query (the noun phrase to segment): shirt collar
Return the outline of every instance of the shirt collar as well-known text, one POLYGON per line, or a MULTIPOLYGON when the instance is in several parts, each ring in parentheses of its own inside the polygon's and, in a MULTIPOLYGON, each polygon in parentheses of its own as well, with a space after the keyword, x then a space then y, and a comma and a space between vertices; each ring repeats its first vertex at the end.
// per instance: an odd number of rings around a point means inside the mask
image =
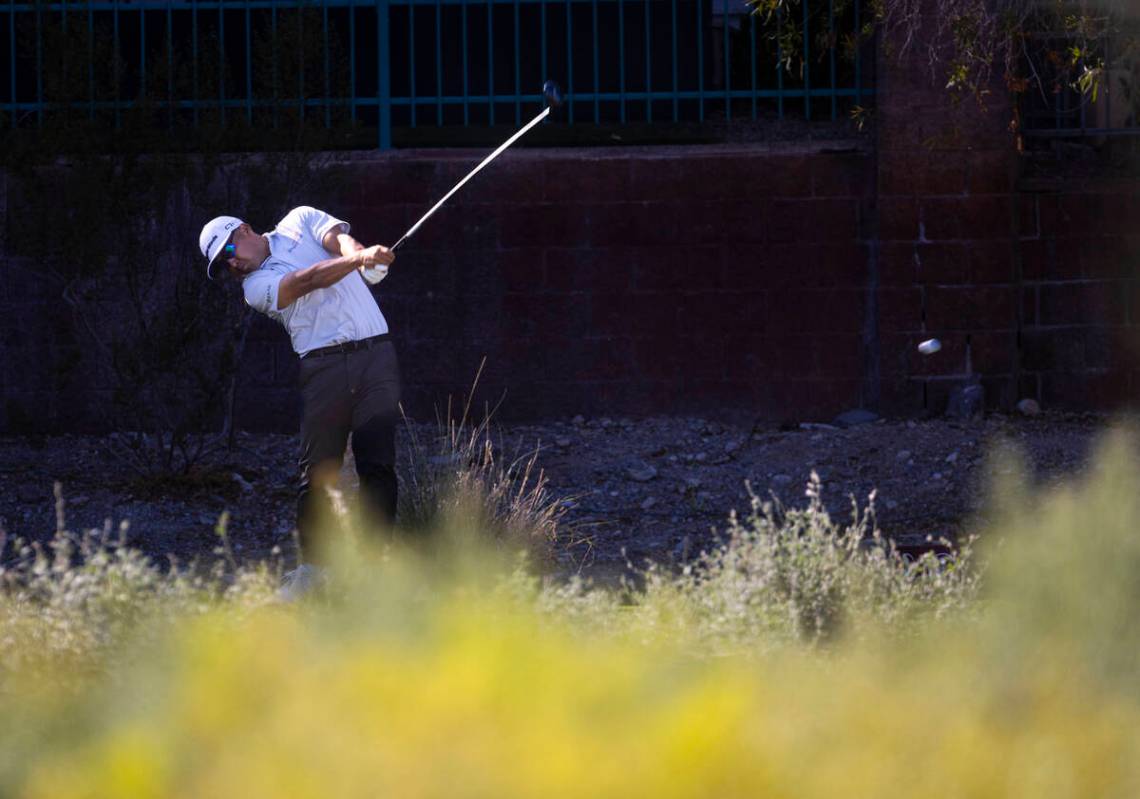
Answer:
POLYGON ((280 245, 282 235, 275 230, 260 234, 269 242, 269 254, 260 266, 264 266, 264 264, 277 255, 277 251, 280 245))

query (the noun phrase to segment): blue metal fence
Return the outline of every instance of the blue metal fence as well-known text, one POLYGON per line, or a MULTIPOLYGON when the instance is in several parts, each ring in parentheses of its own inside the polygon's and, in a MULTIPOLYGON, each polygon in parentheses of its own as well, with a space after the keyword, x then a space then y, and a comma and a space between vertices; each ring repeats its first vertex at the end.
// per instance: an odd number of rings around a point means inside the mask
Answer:
POLYGON ((1096 92, 1082 90, 1074 84, 1075 76, 1064 60, 1038 59, 1038 67, 1027 59, 1027 70, 1035 77, 1021 98, 1022 132, 1029 137, 1042 139, 1120 137, 1140 137, 1140 94, 1135 90, 1140 83, 1140 67, 1134 54, 1140 39, 1140 26, 1133 22, 1129 27, 1116 31, 1116 36, 1105 36, 1088 42, 1058 33, 1041 33, 1029 38, 1036 51, 1066 53, 1074 46, 1090 48, 1101 56, 1103 63, 1096 92))
POLYGON ((774 118, 839 119, 852 106, 865 104, 873 89, 867 86, 859 0, 802 0, 802 43, 782 36, 784 13, 761 17, 741 0, 80 0, 65 2, 38 1, 0 6, 3 29, 0 62, 8 67, 7 96, 0 109, 9 128, 43 126, 46 114, 81 113, 119 128, 124 115, 146 107, 169 127, 204 125, 206 114, 219 125, 278 126, 286 115, 331 129, 340 124, 374 129, 378 147, 392 147, 394 128, 519 124, 540 108, 542 83, 547 77, 561 81, 567 100, 564 121, 614 124, 774 118), (782 68, 788 46, 800 47, 795 69, 782 68))

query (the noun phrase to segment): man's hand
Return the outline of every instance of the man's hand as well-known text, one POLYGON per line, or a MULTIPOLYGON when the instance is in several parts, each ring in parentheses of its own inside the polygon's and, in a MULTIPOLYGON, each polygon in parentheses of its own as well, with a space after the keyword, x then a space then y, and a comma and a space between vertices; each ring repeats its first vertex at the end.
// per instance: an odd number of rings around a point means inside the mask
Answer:
POLYGON ((356 269, 369 284, 374 285, 382 280, 387 274, 387 267, 395 260, 395 253, 379 244, 367 248, 346 232, 342 225, 331 229, 327 232, 322 243, 325 249, 331 254, 351 258, 356 265, 356 269))
POLYGON ((354 255, 361 261, 360 274, 368 285, 376 285, 388 275, 388 266, 395 260, 395 253, 380 244, 357 251, 354 255))
POLYGON ((395 261, 395 254, 389 249, 381 245, 374 245, 355 252, 356 257, 360 260, 361 267, 366 269, 381 266, 388 267, 395 261))

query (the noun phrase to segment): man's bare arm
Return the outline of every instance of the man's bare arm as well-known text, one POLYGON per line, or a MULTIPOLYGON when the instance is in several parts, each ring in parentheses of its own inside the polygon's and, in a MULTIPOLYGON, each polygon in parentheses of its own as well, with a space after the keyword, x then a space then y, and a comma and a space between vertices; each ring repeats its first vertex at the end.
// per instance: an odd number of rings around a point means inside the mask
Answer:
POLYGON ((366 248, 345 231, 343 225, 336 225, 326 233, 322 242, 324 249, 334 256, 346 256, 366 248))
POLYGON ((362 248, 350 254, 322 261, 300 270, 288 273, 281 281, 278 288, 278 310, 284 309, 297 299, 315 290, 331 286, 356 269, 366 268, 380 264, 389 265, 394 260, 394 256, 388 248, 378 245, 362 248))

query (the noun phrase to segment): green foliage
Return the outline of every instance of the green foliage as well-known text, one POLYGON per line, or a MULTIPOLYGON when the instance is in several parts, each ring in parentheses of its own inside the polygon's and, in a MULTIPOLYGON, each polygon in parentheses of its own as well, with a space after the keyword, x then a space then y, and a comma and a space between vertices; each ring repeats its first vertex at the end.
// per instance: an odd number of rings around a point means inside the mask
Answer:
POLYGON ((804 72, 808 67, 808 55, 813 53, 817 61, 824 61, 834 47, 840 59, 853 63, 859 47, 873 35, 873 23, 865 23, 858 32, 836 29, 831 23, 831 15, 840 20, 848 18, 855 3, 864 0, 835 0, 831 3, 815 2, 811 0, 747 0, 754 14, 762 18, 760 35, 770 51, 780 50, 780 68, 802 79, 804 72), (813 33, 805 50, 805 26, 813 33))
POLYGON ((1095 120, 1088 127, 1125 127, 1138 125, 1140 105, 1130 88, 1135 85, 1140 65, 1137 58, 1140 34, 1128 0, 996 0, 941 0, 937 3, 924 3, 920 0, 873 0, 874 15, 885 36, 887 49, 901 57, 911 55, 919 65, 924 60, 934 79, 941 79, 954 98, 970 97, 984 105, 995 86, 995 75, 1014 97, 1014 131, 1022 127, 1021 113, 1027 102, 1050 114, 1060 105, 1064 117, 1083 113, 1095 120), (1112 119, 1108 119, 1101 103, 1107 90, 1117 105, 1112 119))
MULTIPOLYGON (((873 502, 862 512, 852 499, 852 519, 846 526, 833 521, 823 506, 819 478, 813 473, 806 490, 808 505, 801 509, 783 507, 779 502, 763 502, 753 494, 748 515, 742 520, 732 512, 724 545, 706 553, 676 581, 655 579, 653 588, 674 599, 700 620, 697 624, 713 649, 725 641, 829 643, 865 634, 869 628, 894 630, 903 636, 943 616, 968 611, 977 592, 979 578, 969 540, 950 558, 939 560, 932 551, 913 563, 906 561, 875 526, 873 502)), ((659 600, 650 590, 651 604, 659 600)))

